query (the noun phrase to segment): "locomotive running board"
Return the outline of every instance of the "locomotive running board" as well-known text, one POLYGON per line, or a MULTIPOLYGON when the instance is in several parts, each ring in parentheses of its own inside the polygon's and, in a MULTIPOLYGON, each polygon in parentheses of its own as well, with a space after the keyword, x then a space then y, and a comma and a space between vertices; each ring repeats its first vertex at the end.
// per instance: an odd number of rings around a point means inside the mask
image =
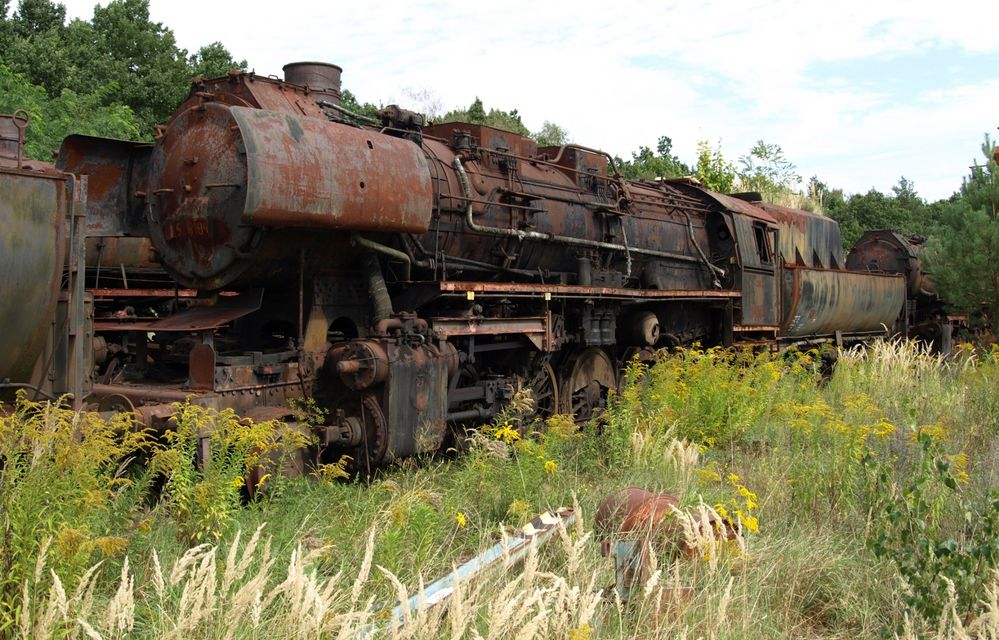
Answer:
POLYGON ((633 299, 686 300, 722 300, 742 297, 740 291, 726 290, 672 290, 638 289, 552 284, 446 281, 438 283, 443 294, 462 294, 472 298, 476 295, 499 295, 507 297, 528 297, 555 296, 569 298, 602 298, 622 300, 633 299))
POLYGON ((237 319, 259 310, 262 304, 263 289, 252 289, 235 296, 219 296, 217 304, 209 307, 195 307, 171 316, 153 320, 131 322, 127 319, 119 320, 115 319, 94 321, 94 332, 133 331, 148 331, 193 332, 211 330, 225 325, 237 319))
POLYGON ((558 346, 554 336, 552 315, 550 311, 542 316, 502 318, 464 317, 453 318, 437 317, 431 319, 431 325, 436 336, 444 340, 455 336, 498 335, 522 335, 527 338, 541 351, 551 352, 556 350, 558 346))

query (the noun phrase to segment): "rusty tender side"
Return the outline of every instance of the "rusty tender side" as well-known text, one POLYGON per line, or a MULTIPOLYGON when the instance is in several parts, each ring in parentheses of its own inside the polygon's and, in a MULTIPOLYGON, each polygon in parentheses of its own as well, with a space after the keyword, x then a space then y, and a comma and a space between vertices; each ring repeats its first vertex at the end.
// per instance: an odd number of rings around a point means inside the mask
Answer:
POLYGON ((18 111, 11 115, 0 115, 0 230, 0 271, 3 275, 0 290, 0 397, 9 396, 19 387, 50 399, 68 393, 77 407, 82 407, 85 396, 89 393, 88 375, 92 367, 93 341, 91 321, 92 301, 84 289, 82 276, 86 178, 58 171, 50 164, 29 160, 24 155, 24 132, 29 123, 27 112, 18 111))
POLYGON ((3 199, 1 214, 18 225, 0 254, 6 268, 25 270, 39 318, 10 317, 11 302, 25 293, 4 288, 4 339, 17 356, 2 376, 40 388, 50 347, 38 328, 72 318, 74 335, 97 332, 74 397, 104 409, 128 408, 152 423, 170 414, 170 403, 182 399, 260 417, 285 417, 290 399, 313 398, 324 410, 322 424, 313 427, 321 457, 348 454, 364 468, 448 446, 456 426, 493 417, 517 388, 532 388, 540 413, 572 412, 582 420, 601 406, 623 363, 669 345, 749 343, 770 346, 858 341, 897 330, 906 319, 907 279, 888 266, 847 268, 836 222, 802 211, 762 204, 753 194, 718 195, 689 180, 627 181, 606 153, 577 145, 540 148, 531 139, 477 124, 447 123, 427 126, 421 115, 391 105, 372 119, 351 113, 340 104, 340 68, 318 62, 287 65, 285 80, 235 72, 217 79, 195 79, 191 94, 150 144, 71 135, 64 143, 55 170, 5 166, 0 175, 19 196, 3 199), (85 296, 68 293, 66 274, 85 273, 96 317, 57 310, 61 300, 77 305, 85 296), (77 268, 85 245, 88 270, 77 268))

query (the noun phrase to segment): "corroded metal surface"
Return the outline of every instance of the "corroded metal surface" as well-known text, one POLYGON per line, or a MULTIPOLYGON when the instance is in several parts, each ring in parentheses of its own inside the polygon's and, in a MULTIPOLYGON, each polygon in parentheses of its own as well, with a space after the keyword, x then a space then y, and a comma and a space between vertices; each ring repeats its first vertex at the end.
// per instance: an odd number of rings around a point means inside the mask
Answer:
POLYGON ((679 502, 677 498, 668 494, 658 494, 636 487, 629 487, 612 494, 602 501, 596 512, 594 526, 601 537, 606 538, 618 533, 637 532, 647 534, 663 525, 667 517, 671 515, 674 508, 678 507, 679 502))
POLYGON ((893 330, 905 306, 905 279, 898 275, 874 274, 786 266, 783 271, 783 315, 782 332, 784 336, 793 337, 827 335, 838 331, 844 333, 886 331, 893 330))
POLYGON ((432 205, 431 182, 425 158, 411 142, 321 120, 235 107, 231 111, 239 127, 248 169, 244 220, 249 224, 381 232, 423 232, 429 228, 432 205))
MULTIPOLYGON (((595 517, 594 526, 601 543, 601 554, 615 557, 616 588, 621 599, 626 600, 649 579, 654 557, 672 548, 689 558, 697 551, 686 538, 683 528, 675 516, 679 503, 675 496, 665 493, 656 493, 636 487, 628 487, 611 494, 600 503, 595 517)), ((724 539, 734 539, 735 533, 730 524, 712 516, 706 516, 704 525, 713 528, 714 534, 724 539)))
POLYGON ((127 320, 105 320, 94 322, 95 331, 136 331, 153 332, 158 331, 179 332, 192 332, 209 330, 224 326, 261 308, 263 290, 250 290, 238 296, 226 296, 220 297, 217 304, 210 306, 198 306, 164 318, 147 321, 134 322, 127 320))
POLYGON ((779 224, 779 253, 788 264, 830 269, 843 269, 845 265, 840 230, 837 222, 830 218, 809 212, 762 202, 759 206, 769 213, 779 224))
POLYGON ((441 292, 470 292, 486 294, 501 294, 542 296, 547 293, 562 296, 632 298, 651 299, 728 299, 741 297, 741 292, 728 290, 699 290, 695 289, 683 290, 632 289, 615 287, 602 287, 504 282, 497 283, 466 281, 447 281, 438 283, 441 292))
POLYGON ((256 230, 241 224, 246 188, 245 158, 237 151, 241 144, 238 130, 226 106, 210 103, 201 107, 190 108, 174 118, 166 132, 157 143, 150 162, 149 206, 148 217, 152 243, 162 256, 166 267, 187 287, 211 289, 221 287, 246 268, 244 257, 258 241, 256 230))
POLYGON ((925 240, 922 236, 905 236, 892 230, 870 230, 863 235, 848 255, 847 268, 857 271, 870 271, 901 274, 905 279, 907 291, 905 334, 929 344, 936 352, 947 353, 951 350, 953 331, 962 325, 963 320, 948 315, 945 301, 936 291, 930 274, 924 269, 921 256, 925 240))
MULTIPOLYGON (((331 351, 327 366, 336 371, 341 382, 355 397, 364 393, 364 402, 352 406, 348 403, 340 407, 340 423, 348 431, 364 429, 365 435, 351 436, 351 440, 365 443, 358 455, 374 467, 394 460, 440 449, 446 435, 448 380, 457 368, 459 354, 451 344, 400 344, 395 338, 379 337, 351 342, 331 351), (371 416, 378 416, 373 422, 371 416)), ((387 324, 399 328, 398 321, 389 320, 387 324)))
POLYGON ((847 258, 846 268, 855 271, 869 271, 901 274, 905 276, 909 297, 934 294, 934 288, 927 273, 923 270, 920 255, 923 245, 922 238, 907 238, 898 232, 889 230, 873 230, 865 232, 851 250, 847 258))
MULTIPOLYGON (((87 266, 95 270, 99 267, 106 275, 114 270, 119 270, 123 267, 131 272, 154 272, 161 275, 163 270, 156 258, 155 251, 148 237, 89 237, 86 242, 87 266)), ((115 273, 110 273, 111 277, 116 277, 115 273)))
POLYGON ((71 135, 63 141, 56 162, 56 169, 88 178, 87 223, 87 236, 147 236, 146 221, 143 211, 146 201, 146 171, 152 143, 123 141, 84 135, 71 135))
POLYGON ((442 213, 439 223, 419 242, 460 259, 572 284, 649 289, 711 289, 715 277, 698 252, 715 253, 706 226, 712 207, 703 197, 665 182, 630 183, 596 168, 611 161, 606 155, 578 146, 537 154, 536 144, 527 138, 481 125, 446 123, 425 128, 423 145, 434 179, 435 197, 442 213), (471 193, 465 193, 455 159, 466 171, 471 193), (594 247, 587 257, 586 246, 594 247))
POLYGON ((22 168, 24 156, 24 135, 28 122, 28 113, 22 109, 10 115, 0 113, 0 166, 9 166, 15 168, 22 168))
POLYGON ((211 102, 190 108, 174 118, 152 155, 150 189, 150 229, 152 241, 169 270, 186 286, 215 290, 237 279, 254 262, 293 258, 311 239, 291 236, 281 241, 261 227, 289 229, 418 232, 428 228, 432 207, 430 179, 423 156, 411 142, 326 121, 211 102))
POLYGON ((313 91, 329 94, 332 99, 339 103, 340 96, 342 68, 336 65, 319 62, 297 62, 284 65, 283 69, 286 82, 299 85, 313 91))
POLYGON ((65 176, 0 168, 0 275, 0 330, 0 379, 9 378, 13 381, 40 383, 33 371, 54 324, 67 248, 66 233, 67 212, 70 205, 67 180, 65 176))

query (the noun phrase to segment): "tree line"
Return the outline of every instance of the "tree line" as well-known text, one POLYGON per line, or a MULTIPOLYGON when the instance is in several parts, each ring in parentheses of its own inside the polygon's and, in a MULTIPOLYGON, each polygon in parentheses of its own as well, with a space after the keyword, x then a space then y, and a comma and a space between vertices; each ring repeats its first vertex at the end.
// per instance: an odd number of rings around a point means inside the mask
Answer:
POLYGON ((28 156, 48 160, 67 134, 80 133, 127 139, 150 139, 154 125, 164 121, 187 96, 192 76, 212 77, 225 74, 231 68, 246 69, 246 60, 235 60, 220 42, 207 43, 192 54, 177 46, 172 30, 150 19, 148 0, 113 0, 103 7, 95 6, 91 20, 74 19, 67 22, 65 6, 49 0, 22 0, 12 12, 9 0, 0 0, 0 111, 8 113, 20 108, 26 109, 33 119, 25 140, 28 156))
MULTIPOLYGON (((164 122, 187 96, 192 76, 217 77, 233 69, 246 70, 246 60, 236 60, 221 42, 208 43, 193 53, 179 47, 170 28, 150 19, 148 0, 112 0, 104 7, 96 6, 92 18, 67 20, 65 7, 51 0, 21 0, 13 10, 10 0, 0 0, 0 113, 26 108, 33 120, 25 143, 29 157, 49 160, 65 136, 76 133, 137 140, 151 139, 156 124, 164 122)), ((951 197, 930 203, 921 197, 911 181, 902 176, 888 194, 874 189, 852 195, 813 176, 805 182, 779 145, 760 141, 733 163, 722 154, 721 142, 699 141, 696 158, 690 163, 675 155, 671 138, 663 134, 653 146, 641 146, 627 158, 615 157, 615 164, 629 180, 691 177, 718 192, 755 191, 766 201, 806 209, 838 220, 847 250, 867 229, 888 228, 925 237, 927 262, 937 286, 957 311, 982 320, 999 329, 999 175, 991 139, 986 135, 980 157, 951 197)), ((405 98, 436 122, 461 121, 482 124, 533 137, 541 147, 568 143, 571 134, 554 122, 545 121, 540 130, 531 133, 517 110, 487 109, 478 97, 468 106, 445 111, 429 91, 407 91, 405 98)), ((380 106, 359 100, 348 90, 343 91, 343 107, 371 116, 380 106)))

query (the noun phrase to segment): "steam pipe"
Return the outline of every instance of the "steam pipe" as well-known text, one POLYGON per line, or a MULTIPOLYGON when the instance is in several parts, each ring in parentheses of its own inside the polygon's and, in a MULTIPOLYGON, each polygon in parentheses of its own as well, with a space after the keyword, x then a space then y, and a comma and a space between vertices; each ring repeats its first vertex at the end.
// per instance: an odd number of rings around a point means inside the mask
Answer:
POLYGON ((323 108, 331 108, 352 118, 376 126, 382 124, 378 120, 353 112, 337 104, 335 104, 325 100, 316 100, 317 105, 323 108))
MULTIPOLYGON (((499 266, 453 255, 445 255, 440 264, 441 268, 449 268, 453 271, 470 270, 476 271, 503 272, 526 276, 533 276, 538 275, 536 271, 499 266), (456 263, 466 265, 458 268, 449 267, 447 263, 456 263)), ((427 256, 431 255, 422 245, 417 237, 410 235, 409 239, 422 255, 427 256)), ((417 267, 433 269, 435 262, 429 258, 415 261, 417 267)))
POLYGON ((473 231, 484 234, 508 237, 514 237, 520 240, 530 239, 554 242, 574 246, 610 250, 651 256, 687 262, 701 263, 700 259, 685 255, 606 242, 589 240, 533 231, 486 226, 477 224, 474 220, 473 207, 470 184, 460 156, 455 156, 453 164, 461 183, 463 193, 468 203, 466 214, 466 224, 473 231))
POLYGON ((450 422, 456 422, 477 419, 484 419, 492 416, 496 413, 489 409, 480 407, 472 409, 448 413, 446 416, 446 420, 450 422))
MULTIPOLYGON (((51 394, 46 392, 34 385, 26 383, 17 383, 9 382, 9 379, 5 379, 0 385, 0 389, 27 389, 35 392, 36 396, 40 395, 52 401, 58 401, 59 398, 51 394)), ((65 397, 72 399, 74 395, 70 394, 64 394, 65 397)))
POLYGON ((412 260, 410 256, 403 252, 366 238, 355 232, 351 234, 351 242, 355 244, 375 252, 383 254, 401 261, 405 264, 403 276, 405 281, 411 281, 411 272, 412 260))
MULTIPOLYGON (((724 277, 725 271, 714 265, 709 261, 696 241, 694 234, 693 225, 688 213, 681 209, 683 214, 686 219, 687 223, 688 236, 692 245, 695 249, 706 267, 715 275, 719 277, 724 277)), ((716 288, 721 288, 721 282, 715 277, 713 283, 716 288)))
POLYGON ((605 151, 584 146, 573 143, 561 145, 557 156, 551 161, 551 164, 558 164, 567 148, 575 149, 605 157, 608 161, 609 165, 614 172, 623 192, 625 199, 631 201, 632 197, 626 181, 619 170, 613 157, 605 151))
POLYGON ((393 315, 392 302, 388 292, 378 259, 373 251, 368 251, 363 253, 362 264, 372 302, 372 325, 389 318, 393 315))

